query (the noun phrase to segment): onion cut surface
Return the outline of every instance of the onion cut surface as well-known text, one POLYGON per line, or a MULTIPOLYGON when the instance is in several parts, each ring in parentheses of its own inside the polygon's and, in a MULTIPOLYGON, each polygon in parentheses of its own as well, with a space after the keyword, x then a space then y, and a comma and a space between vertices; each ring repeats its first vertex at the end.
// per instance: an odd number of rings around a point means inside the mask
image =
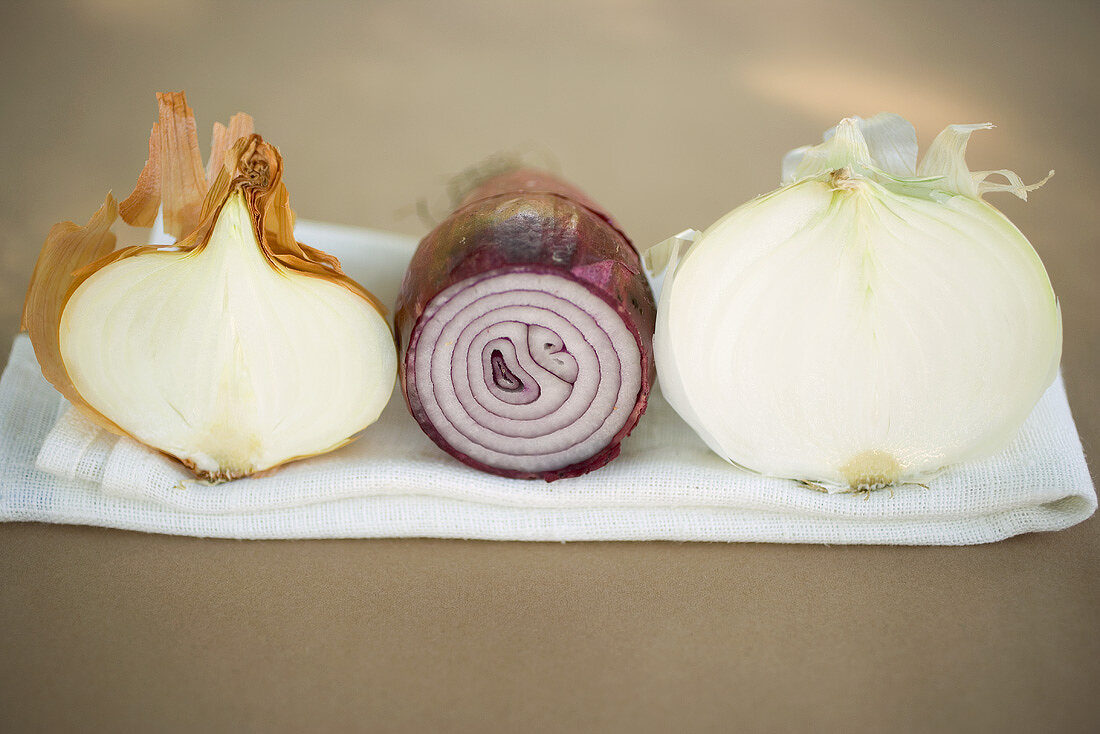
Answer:
POLYGON ((401 354, 399 375, 411 413, 437 445, 474 468, 510 477, 554 479, 584 474, 617 457, 620 443, 644 412, 653 372, 651 341, 656 308, 636 252, 614 222, 581 192, 541 172, 520 170, 491 179, 472 192, 458 209, 422 241, 411 263, 398 300, 396 322, 401 354))
POLYGON ((366 375, 395 373, 396 362, 390 334, 382 314, 344 287, 316 277, 290 275, 270 266, 259 248, 242 195, 236 193, 223 208, 201 257, 195 252, 164 251, 118 260, 96 271, 71 295, 60 324, 61 352, 73 383, 88 403, 134 437, 175 457, 206 476, 239 476, 270 468, 291 458, 330 451, 377 418, 392 392, 393 380, 368 380, 366 375))

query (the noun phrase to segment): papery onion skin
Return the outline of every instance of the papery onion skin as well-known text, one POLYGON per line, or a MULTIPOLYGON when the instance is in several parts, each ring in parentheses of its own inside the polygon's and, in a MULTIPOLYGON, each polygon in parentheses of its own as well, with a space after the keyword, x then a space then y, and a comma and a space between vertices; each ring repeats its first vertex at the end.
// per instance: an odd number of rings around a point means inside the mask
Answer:
MULTIPOLYGON (((480 184, 465 197, 456 210, 420 243, 404 279, 394 315, 399 351, 399 379, 410 411, 433 442, 462 462, 486 472, 514 478, 554 480, 583 474, 606 464, 619 454, 621 440, 628 435, 645 409, 654 373, 651 339, 657 310, 636 250, 612 218, 577 188, 539 170, 519 169, 500 174, 480 184), (422 392, 434 386, 416 384, 416 356, 426 321, 432 317, 433 300, 506 275, 522 275, 526 282, 551 283, 560 281, 566 289, 581 287, 577 293, 591 294, 602 303, 604 326, 628 330, 640 372, 637 388, 621 426, 592 454, 560 466, 532 468, 499 465, 473 457, 450 443, 428 413, 422 392), (622 327, 609 323, 617 319, 622 327)), ((593 379, 582 370, 576 380, 593 379)), ((492 441, 489 426, 479 426, 492 441)), ((541 327, 528 323, 528 332, 541 327)), ((497 378, 514 379, 510 372, 497 378)))
POLYGON ((755 472, 822 485, 829 489, 870 490, 894 484, 922 481, 946 466, 990 456, 1010 441, 1057 373, 1062 340, 1060 312, 1049 278, 1031 244, 1007 218, 979 197, 986 191, 1007 191, 1024 198, 1031 189, 1010 171, 995 172, 1009 183, 990 182, 991 172, 968 172, 962 159, 968 135, 989 125, 950 126, 917 167, 915 131, 900 116, 881 115, 866 122, 853 117, 826 134, 826 143, 793 151, 784 162, 784 186, 734 209, 687 245, 670 239, 647 262, 660 263, 674 250, 661 296, 654 346, 665 398, 720 457, 755 472))

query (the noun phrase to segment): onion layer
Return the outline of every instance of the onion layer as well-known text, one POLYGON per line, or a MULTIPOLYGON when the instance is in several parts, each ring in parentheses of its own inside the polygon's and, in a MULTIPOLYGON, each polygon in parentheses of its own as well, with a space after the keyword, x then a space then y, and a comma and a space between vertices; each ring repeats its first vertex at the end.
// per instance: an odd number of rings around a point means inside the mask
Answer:
POLYGON ((401 348, 400 375, 409 409, 428 435, 442 448, 471 466, 504 476, 552 480, 581 474, 610 462, 644 410, 652 377, 651 343, 655 306, 635 251, 616 225, 579 191, 540 172, 516 171, 488 181, 469 196, 463 205, 424 240, 414 256, 399 297, 396 321, 401 348))

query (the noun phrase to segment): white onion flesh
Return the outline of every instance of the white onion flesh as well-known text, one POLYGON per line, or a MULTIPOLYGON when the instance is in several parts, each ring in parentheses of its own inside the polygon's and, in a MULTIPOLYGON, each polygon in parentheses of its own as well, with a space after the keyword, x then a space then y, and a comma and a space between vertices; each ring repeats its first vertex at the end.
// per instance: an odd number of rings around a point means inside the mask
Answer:
POLYGON ((216 478, 240 476, 334 448, 377 419, 394 386, 397 362, 391 334, 383 317, 371 304, 334 282, 289 271, 271 264, 260 250, 244 200, 238 192, 225 203, 206 247, 190 252, 154 252, 117 261, 97 271, 80 285, 66 304, 60 327, 61 352, 73 383, 89 404, 137 439, 177 458, 216 478))
POLYGON ((505 271, 459 282, 438 295, 418 322, 412 373, 407 378, 407 390, 418 399, 434 428, 452 448, 479 462, 500 469, 537 473, 584 461, 606 447, 629 418, 637 400, 641 382, 641 359, 636 339, 610 304, 576 281, 553 274, 505 271))
POLYGON ((788 170, 789 185, 736 209, 703 233, 666 277, 658 308, 655 355, 663 393, 713 450, 727 460, 764 474, 816 482, 835 488, 864 489, 923 478, 949 465, 992 454, 1010 440, 1056 375, 1061 347, 1061 321, 1056 299, 1040 259, 1025 237, 999 212, 978 197, 986 175, 916 169, 915 142, 893 115, 873 121, 893 128, 894 142, 886 153, 864 143, 856 123, 841 126, 835 137, 849 140, 798 151, 788 170), (936 182, 899 181, 915 171, 926 177, 943 174, 936 182), (952 190, 949 181, 971 181, 974 192, 952 190))

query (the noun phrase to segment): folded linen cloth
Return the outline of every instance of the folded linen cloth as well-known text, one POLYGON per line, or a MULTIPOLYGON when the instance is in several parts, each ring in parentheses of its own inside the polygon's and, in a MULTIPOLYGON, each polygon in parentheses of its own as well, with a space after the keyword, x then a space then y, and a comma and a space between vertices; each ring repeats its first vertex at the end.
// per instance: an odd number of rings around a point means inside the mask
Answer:
MULTIPOLYGON (((864 495, 818 493, 790 481, 760 477, 728 465, 709 451, 655 390, 649 408, 616 461, 588 475, 549 484, 484 475, 453 460, 421 433, 397 389, 382 417, 357 440, 335 452, 289 465, 271 475, 212 486, 199 481, 175 462, 128 439, 103 432, 74 411, 42 378, 27 337, 19 336, 0 384, 0 519, 89 524, 162 533, 239 538, 442 537, 514 540, 674 540, 956 545, 989 542, 1026 532, 1056 530, 1081 522, 1095 511, 1097 500, 1060 377, 1046 393, 1012 444, 994 458, 950 468, 922 486, 908 485, 864 495)), ((340 257, 347 272, 391 304, 414 243, 407 237, 300 222, 297 237, 340 257)))

